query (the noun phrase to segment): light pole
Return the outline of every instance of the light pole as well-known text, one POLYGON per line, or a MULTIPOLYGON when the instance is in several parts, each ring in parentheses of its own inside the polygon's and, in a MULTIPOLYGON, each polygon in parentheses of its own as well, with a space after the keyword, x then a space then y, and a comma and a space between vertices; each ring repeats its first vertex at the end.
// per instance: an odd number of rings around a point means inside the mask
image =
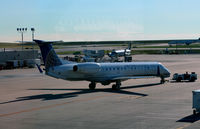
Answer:
MULTIPOLYGON (((31 28, 32 34, 32 42, 34 39, 34 34, 35 28, 31 28)), ((32 47, 34 50, 34 43, 32 43, 32 47)))
POLYGON ((23 33, 27 31, 27 28, 17 28, 17 30, 20 34, 21 32, 22 40, 22 51, 23 49, 23 33))

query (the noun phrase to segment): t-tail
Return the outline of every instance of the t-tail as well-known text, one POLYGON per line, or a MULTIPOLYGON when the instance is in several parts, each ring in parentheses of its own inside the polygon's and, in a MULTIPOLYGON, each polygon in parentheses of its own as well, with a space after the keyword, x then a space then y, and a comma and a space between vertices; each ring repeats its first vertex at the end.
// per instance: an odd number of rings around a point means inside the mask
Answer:
POLYGON ((50 68, 56 66, 62 65, 63 64, 61 60, 57 55, 54 50, 52 46, 53 41, 48 41, 38 40, 34 40, 38 45, 40 48, 42 56, 45 66, 45 72, 48 73, 49 69, 50 68))

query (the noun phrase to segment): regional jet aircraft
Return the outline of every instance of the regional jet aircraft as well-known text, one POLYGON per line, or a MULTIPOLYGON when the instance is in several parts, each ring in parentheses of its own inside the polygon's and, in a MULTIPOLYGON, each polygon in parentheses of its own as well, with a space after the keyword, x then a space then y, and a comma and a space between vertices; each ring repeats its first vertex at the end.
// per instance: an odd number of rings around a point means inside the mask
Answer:
MULTIPOLYGON (((109 85, 109 84, 114 82, 115 83, 112 87, 113 90, 119 90, 121 85, 121 82, 130 79, 145 78, 156 77, 160 77, 161 79, 161 83, 165 83, 165 78, 170 77, 170 73, 169 70, 160 63, 156 62, 131 62, 127 63, 123 62, 119 63, 96 63, 94 62, 78 63, 61 60, 57 55, 52 47, 52 42, 50 42, 39 40, 33 40, 39 45, 41 52, 42 56, 45 66, 45 74, 52 77, 60 79, 68 80, 73 81, 80 81, 85 80, 91 82, 88 87, 93 90, 96 86, 96 83, 100 83, 103 85, 109 85)), ((40 67, 39 70, 41 71, 40 67)))
POLYGON ((178 45, 191 45, 189 44, 200 42, 200 38, 198 39, 184 40, 173 40, 168 43, 170 45, 175 45, 173 44, 178 45))
POLYGON ((108 56, 112 58, 115 57, 127 56, 131 55, 131 44, 130 42, 128 48, 119 50, 112 50, 112 52, 108 53, 108 56))

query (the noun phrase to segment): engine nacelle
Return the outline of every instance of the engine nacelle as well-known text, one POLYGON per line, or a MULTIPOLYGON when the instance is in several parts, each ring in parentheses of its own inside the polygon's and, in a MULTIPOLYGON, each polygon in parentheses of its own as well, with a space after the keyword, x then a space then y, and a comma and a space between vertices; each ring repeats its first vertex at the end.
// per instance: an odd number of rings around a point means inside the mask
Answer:
POLYGON ((89 73, 95 73, 99 71, 100 69, 100 65, 96 63, 84 63, 82 64, 78 64, 73 66, 73 70, 74 72, 89 73))

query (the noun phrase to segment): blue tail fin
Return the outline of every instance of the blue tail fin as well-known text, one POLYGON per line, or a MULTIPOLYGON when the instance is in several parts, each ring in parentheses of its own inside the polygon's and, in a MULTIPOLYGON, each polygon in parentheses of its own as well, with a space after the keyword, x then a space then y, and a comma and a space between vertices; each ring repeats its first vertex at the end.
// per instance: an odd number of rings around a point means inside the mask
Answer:
POLYGON ((40 48, 42 56, 44 63, 45 64, 46 64, 46 60, 47 56, 51 50, 52 48, 52 44, 51 43, 40 40, 34 40, 38 45, 40 48))
POLYGON ((52 44, 53 42, 44 41, 40 40, 34 40, 38 45, 40 48, 42 56, 45 66, 46 70, 48 70, 50 66, 51 67, 61 65, 62 65, 62 63, 60 59, 59 59, 52 46, 52 44))

